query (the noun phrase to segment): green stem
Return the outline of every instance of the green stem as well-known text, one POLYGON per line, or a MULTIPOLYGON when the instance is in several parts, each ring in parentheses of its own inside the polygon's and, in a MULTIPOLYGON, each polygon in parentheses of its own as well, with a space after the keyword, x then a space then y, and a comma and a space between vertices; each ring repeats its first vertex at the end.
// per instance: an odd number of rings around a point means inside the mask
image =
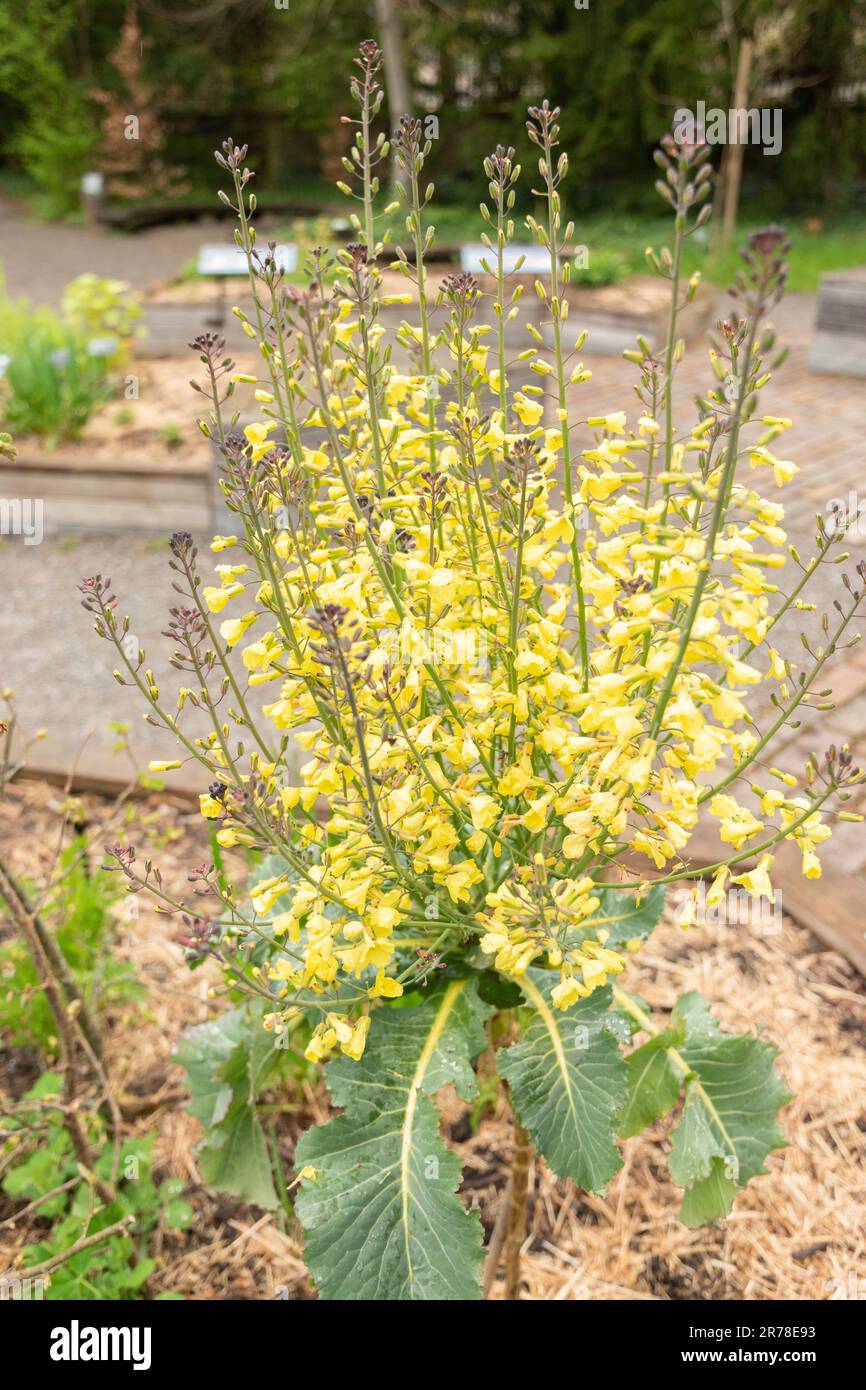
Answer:
POLYGON ((753 350, 758 323, 757 314, 751 323, 733 418, 727 453, 718 486, 716 499, 705 544, 704 557, 684 623, 677 651, 663 683, 657 700, 649 733, 650 739, 655 739, 660 731, 665 710, 684 659, 706 586, 711 575, 716 540, 727 510, 729 484, 736 469, 738 453, 740 423, 749 385, 753 350))

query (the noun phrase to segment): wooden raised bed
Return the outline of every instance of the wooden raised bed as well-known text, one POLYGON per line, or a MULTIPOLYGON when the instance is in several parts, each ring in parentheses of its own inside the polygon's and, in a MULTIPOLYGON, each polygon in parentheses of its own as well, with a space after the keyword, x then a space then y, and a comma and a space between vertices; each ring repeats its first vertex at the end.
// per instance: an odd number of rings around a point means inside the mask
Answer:
MULTIPOLYGON (((615 285, 591 288, 571 285, 566 292, 570 312, 564 335, 566 346, 571 347, 582 330, 588 331, 586 348, 589 353, 619 355, 624 349, 634 349, 637 336, 645 337, 653 351, 662 347, 666 339, 670 306, 669 283, 654 276, 635 275, 615 285)), ((688 341, 704 333, 712 320, 718 293, 712 285, 702 284, 692 302, 680 310, 677 322, 677 336, 688 341)))
MULTIPOLYGON (((182 355, 188 352, 190 342, 202 334, 215 331, 225 339, 227 352, 234 354, 249 352, 251 340, 245 335, 237 318, 231 311, 236 304, 249 314, 253 313, 249 279, 244 275, 213 279, 176 279, 152 286, 143 302, 142 333, 136 344, 138 355, 154 358, 182 355)), ((392 248, 382 259, 384 293, 404 292, 411 287, 403 277, 389 268, 397 253, 392 248)), ((434 282, 452 270, 460 253, 456 245, 437 247, 437 263, 429 267, 434 282)), ((400 308, 390 312, 396 324, 406 311, 400 308)), ((405 248, 407 260, 414 261, 414 249, 405 248)))
MULTIPOLYGON (((148 228, 176 223, 221 217, 227 222, 234 221, 234 215, 214 198, 195 201, 161 201, 148 204, 138 203, 126 206, 103 206, 98 210, 97 219, 101 224, 128 232, 134 232, 148 228)), ((341 217, 345 215, 343 207, 318 203, 306 203, 296 200, 264 197, 259 204, 260 216, 316 217, 321 216, 341 217)))
POLYGON ((866 267, 827 274, 822 278, 818 300, 816 322, 810 354, 810 366, 818 372, 866 377, 866 267))
POLYGON ((106 530, 156 531, 209 528, 213 517, 212 446, 194 424, 201 401, 189 388, 189 373, 175 363, 136 361, 123 371, 127 382, 119 381, 115 395, 93 415, 81 439, 49 449, 35 436, 17 435, 17 457, 14 463, 0 457, 0 497, 42 499, 45 529, 50 532, 70 527, 106 530), (123 389, 134 379, 139 397, 124 400, 123 389))
MULTIPOLYGON (((248 351, 250 342, 230 308, 236 303, 249 312, 251 302, 247 280, 231 278, 218 285, 205 281, 177 282, 156 286, 143 305, 143 326, 146 331, 136 351, 151 358, 186 354, 191 340, 206 332, 218 331, 226 340, 227 350, 233 354, 248 351)), ((669 286, 654 276, 635 275, 616 285, 592 288, 571 285, 566 292, 570 310, 564 337, 570 349, 580 331, 588 329, 587 352, 617 355, 634 346, 637 335, 645 337, 654 349, 665 341, 669 308, 669 286)), ((524 283, 521 317, 506 326, 508 345, 527 346, 526 321, 542 327, 546 314, 534 292, 535 276, 511 275, 508 279, 509 294, 518 283, 524 283)), ((702 334, 711 323, 718 292, 711 286, 702 284, 692 302, 680 311, 677 334, 688 340, 702 334)), ((459 255, 459 246, 437 247, 437 261, 429 266, 431 295, 444 277, 453 271, 459 255)), ((492 308, 493 276, 477 276, 483 295, 476 314, 478 323, 495 324, 492 308)), ((412 284, 397 272, 383 268, 383 293, 388 294, 413 292, 412 284)), ((398 321, 406 316, 409 305, 382 309, 383 317, 398 321)), ((551 334, 542 328, 546 340, 551 334)))
POLYGON ((186 529, 200 533, 211 530, 214 516, 214 488, 210 458, 195 463, 124 460, 119 449, 116 458, 89 465, 61 453, 35 458, 21 453, 14 464, 0 457, 0 493, 4 498, 41 499, 44 506, 43 523, 46 534, 69 528, 96 530, 167 531, 186 529))

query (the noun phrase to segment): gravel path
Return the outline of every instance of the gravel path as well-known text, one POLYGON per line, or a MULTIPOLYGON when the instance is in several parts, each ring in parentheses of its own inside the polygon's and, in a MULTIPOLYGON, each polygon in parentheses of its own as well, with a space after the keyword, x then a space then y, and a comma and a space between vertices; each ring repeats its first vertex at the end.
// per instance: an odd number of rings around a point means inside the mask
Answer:
MULTIPOLYGON (((0 543, 0 583, 9 598, 0 612, 0 681, 13 687, 23 727, 30 733, 43 727, 49 735, 34 753, 42 765, 49 765, 57 753, 63 762, 86 745, 87 761, 109 762, 118 736, 109 726, 110 722, 128 723, 132 749, 142 766, 149 757, 175 756, 165 737, 142 720, 143 703, 137 691, 121 688, 111 677, 117 662, 113 647, 95 636, 92 617, 82 608, 78 585, 83 576, 100 573, 111 577, 120 613, 129 613, 133 631, 161 679, 169 671, 172 691, 182 683, 167 664, 168 641, 160 636, 168 608, 179 599, 172 591, 168 544, 147 539, 82 534, 49 540, 30 548, 12 540, 0 543)), ((118 775, 126 776, 126 762, 118 760, 118 775)))
POLYGON ((87 271, 124 280, 139 289, 177 275, 186 261, 196 255, 203 242, 231 242, 232 226, 226 219, 204 218, 191 222, 154 227, 128 234, 102 227, 45 222, 35 217, 23 204, 0 197, 0 255, 10 295, 25 295, 35 303, 58 304, 64 287, 77 276, 87 271))

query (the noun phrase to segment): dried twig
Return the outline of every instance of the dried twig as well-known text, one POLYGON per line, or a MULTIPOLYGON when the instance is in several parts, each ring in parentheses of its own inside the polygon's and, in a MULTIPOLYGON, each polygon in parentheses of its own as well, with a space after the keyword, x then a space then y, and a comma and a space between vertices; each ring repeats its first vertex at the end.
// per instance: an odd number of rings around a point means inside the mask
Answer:
POLYGON ((83 1236, 64 1251, 37 1265, 27 1267, 26 1271, 27 1277, 31 1279, 38 1278, 50 1273, 83 1250, 101 1243, 117 1234, 126 1233, 130 1225, 135 1219, 131 1213, 95 1234, 83 1236))

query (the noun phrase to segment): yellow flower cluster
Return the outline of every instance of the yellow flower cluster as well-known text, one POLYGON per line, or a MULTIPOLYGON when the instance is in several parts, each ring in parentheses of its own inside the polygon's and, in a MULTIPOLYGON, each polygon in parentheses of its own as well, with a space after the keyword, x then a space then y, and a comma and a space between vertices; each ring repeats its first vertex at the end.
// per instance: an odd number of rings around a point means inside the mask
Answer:
MULTIPOLYGON (((220 564, 218 586, 203 593, 212 613, 240 600, 244 615, 223 620, 222 638, 239 649, 252 686, 274 684, 264 714, 305 753, 297 787, 281 785, 282 763, 257 763, 262 809, 277 828, 289 815, 296 841, 317 851, 306 869, 258 883, 252 902, 299 951, 272 971, 286 990, 325 990, 343 977, 365 982, 368 998, 399 995, 407 940, 417 950, 472 936, 502 973, 519 976, 535 960, 561 970, 554 1002, 565 1008, 623 967, 620 957, 575 929, 592 925, 599 871, 626 852, 661 871, 679 860, 704 801, 735 852, 777 831, 798 840, 807 873, 818 872, 814 847, 830 832, 809 800, 764 791, 760 819, 728 790, 707 795, 721 768, 747 760, 759 738, 749 723, 744 693, 763 680, 783 688, 789 668, 765 641, 783 540, 780 505, 735 482, 730 492, 731 515, 715 546, 713 579, 701 593, 682 652, 683 620, 706 568, 706 520, 725 484, 725 461, 709 458, 707 419, 673 450, 671 469, 648 483, 658 422, 645 413, 630 430, 622 413, 599 418, 597 442, 582 453, 572 497, 558 498, 564 428, 517 427, 538 417, 518 396, 514 421, 496 408, 482 417, 480 402, 493 385, 474 336, 464 345, 473 388, 463 407, 449 404, 434 433, 428 426, 425 380, 389 367, 377 426, 385 488, 377 480, 368 398, 339 359, 329 369, 328 417, 336 438, 348 440, 339 470, 327 467, 319 450, 273 453, 266 424, 245 430, 252 458, 305 479, 306 531, 286 525, 266 545, 242 542, 253 564, 220 564), (588 642, 588 665, 580 660, 577 592, 588 642)), ((366 1022, 328 1013, 309 1051, 317 1058, 336 1043, 352 1057, 362 1049, 366 1022)), ((756 893, 771 894, 765 854, 759 871, 735 879, 756 893)), ((344 346, 360 331, 344 299, 335 320, 344 346)), ((790 474, 765 447, 748 455, 784 481, 790 474)), ((246 839, 230 814, 216 836, 227 847, 246 839)), ((202 813, 223 819, 226 805, 207 796, 202 813)))
MULTIPOLYGON (((559 971, 553 1002, 564 1010, 623 969, 623 959, 605 944, 599 891, 630 894, 690 877, 683 856, 702 810, 717 822, 721 853, 709 894, 717 899, 730 881, 769 899, 774 846, 793 839, 809 876, 821 872, 815 848, 830 834, 822 808, 852 774, 846 749, 797 778, 769 767, 770 788, 749 780, 775 737, 806 698, 861 598, 858 594, 807 670, 796 672, 773 645, 773 630, 832 544, 826 532, 801 578, 785 595, 777 581, 786 560, 782 505, 752 485, 762 477, 775 494, 797 471, 772 448, 791 421, 767 415, 755 431, 754 408, 766 377, 761 317, 784 283, 778 229, 754 235, 741 284, 746 317, 720 327, 709 361, 716 380, 688 433, 674 427, 669 383, 682 349, 676 338, 680 255, 690 213, 708 194, 706 150, 663 145, 667 199, 677 212, 676 251, 650 259, 671 282, 671 329, 663 358, 638 339, 639 409, 585 415, 578 403, 591 374, 562 343, 569 308, 559 256, 573 229, 561 229, 556 114, 546 105, 531 112, 548 222, 526 221, 550 257, 550 278, 536 283, 550 336, 531 324, 528 348, 511 358, 503 328, 519 317, 522 286, 507 292, 503 253, 513 234, 514 153, 500 148, 485 163, 494 211, 486 209, 494 325, 480 322, 481 285, 469 274, 446 279, 434 309, 427 280, 419 124, 404 120, 395 139, 407 173, 407 226, 416 257, 395 262, 415 291, 390 299, 415 305, 388 341, 367 170, 358 241, 334 260, 314 252, 308 289, 285 293, 269 260, 258 258, 246 208, 244 151, 225 146, 255 292, 255 322, 235 311, 260 348, 267 378, 255 393, 263 418, 232 436, 221 419, 219 347, 203 342, 215 412, 201 427, 220 443, 237 534, 215 537, 216 581, 201 588, 190 567, 190 537, 174 550, 203 614, 175 609, 181 667, 202 674, 201 634, 230 653, 219 697, 185 686, 177 703, 207 707, 213 732, 185 746, 220 776, 200 803, 220 845, 277 856, 253 890, 251 931, 277 944, 258 981, 287 1017, 298 1004, 320 1012, 308 1055, 362 1055, 373 1001, 395 999, 442 968, 485 968, 518 978, 533 966, 559 971), (760 734, 747 704, 762 683, 778 713, 760 734), (236 757, 230 746, 232 724, 257 746, 236 757), (264 726, 245 703, 263 701, 264 726)), ((161 716, 156 686, 127 664, 161 716)))

